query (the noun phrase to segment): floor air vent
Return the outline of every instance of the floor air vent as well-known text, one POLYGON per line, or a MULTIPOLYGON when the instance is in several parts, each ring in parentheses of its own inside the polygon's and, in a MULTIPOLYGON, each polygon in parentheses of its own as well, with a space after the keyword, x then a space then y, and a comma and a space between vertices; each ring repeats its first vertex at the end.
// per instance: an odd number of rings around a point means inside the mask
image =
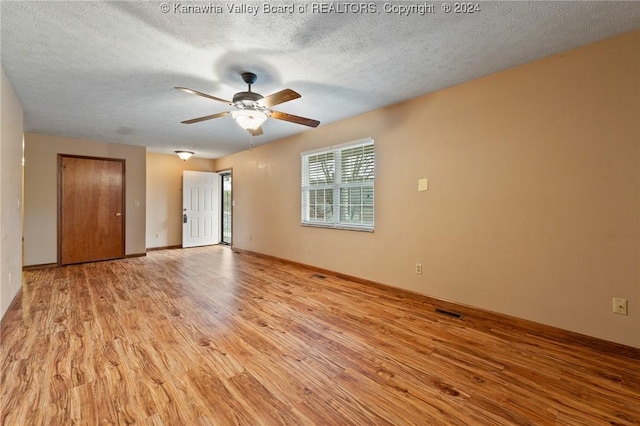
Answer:
POLYGON ((312 274, 311 277, 313 278, 324 279, 328 278, 324 275, 320 274, 312 274))
POLYGON ((438 308, 434 311, 437 313, 448 316, 454 318, 460 319, 463 318, 464 315, 462 314, 449 311, 438 308))

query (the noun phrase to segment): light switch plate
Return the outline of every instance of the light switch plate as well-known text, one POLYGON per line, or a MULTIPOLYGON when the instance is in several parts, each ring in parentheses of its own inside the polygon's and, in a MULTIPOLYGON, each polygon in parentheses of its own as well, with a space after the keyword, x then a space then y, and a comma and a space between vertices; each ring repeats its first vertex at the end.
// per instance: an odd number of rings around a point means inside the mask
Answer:
POLYGON ((418 179, 418 191, 428 191, 428 178, 418 179))

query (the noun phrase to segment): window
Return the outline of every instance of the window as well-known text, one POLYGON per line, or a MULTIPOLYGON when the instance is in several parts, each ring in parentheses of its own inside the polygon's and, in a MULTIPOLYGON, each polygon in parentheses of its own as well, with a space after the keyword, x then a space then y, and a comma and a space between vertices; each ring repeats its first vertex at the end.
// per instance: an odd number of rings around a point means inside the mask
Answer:
POLYGON ((374 230, 374 198, 375 152, 373 139, 368 138, 363 140, 325 149, 302 153, 302 195, 301 216, 303 225, 372 231, 374 230))

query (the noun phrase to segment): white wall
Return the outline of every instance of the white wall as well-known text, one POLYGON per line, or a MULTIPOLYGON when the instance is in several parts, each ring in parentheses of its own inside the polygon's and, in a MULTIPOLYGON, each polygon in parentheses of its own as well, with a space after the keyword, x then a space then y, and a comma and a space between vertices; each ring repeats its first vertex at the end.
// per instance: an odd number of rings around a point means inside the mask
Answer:
POLYGON ((24 264, 30 266, 57 263, 57 175, 57 154, 65 154, 125 159, 126 163, 125 189, 126 193, 125 251, 126 255, 138 255, 146 253, 145 240, 146 200, 146 148, 137 146, 109 143, 97 141, 28 133, 25 136, 24 203, 24 264))
POLYGON ((21 252, 22 222, 21 206, 22 190, 22 154, 23 132, 23 109, 4 71, 2 71, 0 89, 1 104, 0 115, 1 119, 0 154, 0 220, 1 224, 0 241, 0 317, 2 317, 21 287, 21 276, 22 256, 21 252))
POLYGON ((640 30, 343 121, 328 125, 215 161, 217 169, 234 168, 234 246, 323 268, 444 299, 534 321, 640 348, 640 30), (300 152, 371 136, 376 141, 376 230, 372 233, 300 227, 300 152), (612 314, 612 297, 629 299, 629 316, 612 314), (429 191, 417 192, 418 178, 429 178, 429 191), (423 264, 423 274, 414 274, 414 264, 423 264))
POLYGON ((147 248, 153 248, 179 246, 182 244, 182 172, 186 170, 191 171, 214 172, 214 160, 192 157, 186 161, 181 160, 177 155, 171 155, 156 153, 147 153, 147 187, 146 191, 147 201, 146 240, 147 248))

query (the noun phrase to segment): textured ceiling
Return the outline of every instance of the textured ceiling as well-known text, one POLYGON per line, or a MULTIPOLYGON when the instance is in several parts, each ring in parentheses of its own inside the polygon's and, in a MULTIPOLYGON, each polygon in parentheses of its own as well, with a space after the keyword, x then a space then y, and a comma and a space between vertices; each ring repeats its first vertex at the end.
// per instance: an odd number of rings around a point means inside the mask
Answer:
POLYGON ((199 157, 215 158, 311 129, 300 125, 271 119, 264 125, 264 135, 252 137, 228 116, 187 126, 180 121, 231 109, 225 104, 172 89, 181 85, 225 99, 247 89, 239 74, 249 70, 259 75, 253 90, 266 96, 289 87, 303 96, 272 109, 320 120, 321 126, 612 36, 640 28, 640 4, 636 2, 480 2, 476 13, 443 13, 443 2, 375 2, 373 14, 369 3, 349 3, 253 2, 197 2, 1 1, 1 63, 25 110, 25 131, 145 146, 151 151, 171 153, 176 149, 190 149, 199 157), (432 5, 428 14, 398 14, 399 6, 432 5), (293 6, 293 14, 287 10, 266 12, 264 4, 293 6), (219 7, 216 13, 188 9, 184 6, 219 7))

